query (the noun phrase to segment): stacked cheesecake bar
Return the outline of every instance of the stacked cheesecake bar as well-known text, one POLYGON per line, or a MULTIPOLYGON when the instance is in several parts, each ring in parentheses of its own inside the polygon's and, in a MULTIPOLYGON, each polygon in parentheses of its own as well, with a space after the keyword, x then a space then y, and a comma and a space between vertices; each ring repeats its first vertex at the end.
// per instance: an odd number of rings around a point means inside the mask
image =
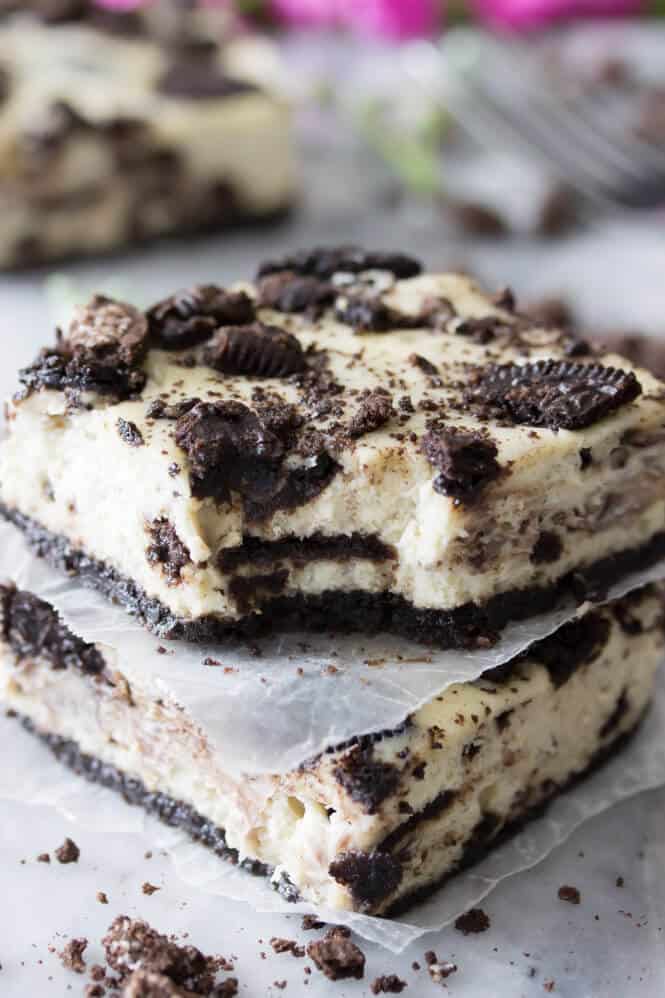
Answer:
POLYGON ((45 4, 41 15, 14 15, 0 23, 0 202, 3 224, 0 240, 0 267, 27 266, 72 255, 106 251, 159 236, 213 230, 232 224, 277 218, 285 214, 295 199, 295 176, 287 106, 256 84, 263 71, 258 51, 241 42, 222 45, 192 14, 176 36, 176 25, 158 16, 165 4, 149 5, 147 14, 104 14, 92 2, 56 5, 67 10, 53 24, 45 4))
POLYGON ((145 312, 101 296, 94 298, 20 376, 22 386, 8 406, 9 430, 0 461, 1 510, 51 562, 122 604, 161 637, 214 641, 283 629, 390 632, 438 648, 485 649, 511 624, 568 602, 572 620, 509 663, 445 690, 393 730, 363 733, 286 773, 239 778, 188 711, 139 670, 70 634, 49 605, 7 583, 3 588, 2 684, 6 701, 63 761, 258 871, 270 873, 284 891, 321 903, 385 915, 397 911, 472 861, 613 751, 633 732, 647 707, 663 645, 662 602, 653 585, 603 605, 609 587, 662 558, 665 548, 665 394, 659 381, 618 356, 597 356, 583 341, 524 319, 507 292, 490 301, 465 277, 424 273, 410 256, 344 247, 300 253, 262 264, 254 283, 227 289, 204 284, 161 300, 145 312))

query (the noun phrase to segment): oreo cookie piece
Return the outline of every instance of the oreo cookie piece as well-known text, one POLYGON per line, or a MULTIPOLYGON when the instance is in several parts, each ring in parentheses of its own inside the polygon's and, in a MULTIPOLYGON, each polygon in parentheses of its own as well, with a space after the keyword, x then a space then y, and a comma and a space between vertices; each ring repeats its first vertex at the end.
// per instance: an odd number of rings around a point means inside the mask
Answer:
POLYGON ((367 251, 352 245, 338 247, 330 248, 319 247, 308 250, 304 250, 277 260, 268 260, 261 264, 258 273, 259 278, 281 271, 291 271, 304 276, 312 276, 326 281, 337 273, 359 273, 369 270, 387 270, 397 278, 408 278, 416 276, 422 272, 422 264, 414 258, 398 252, 367 251))
POLYGON ((615 410, 632 401, 641 394, 641 386, 634 373, 597 364, 587 365, 568 361, 552 359, 524 364, 492 365, 481 372, 472 388, 466 392, 467 401, 491 407, 503 416, 509 417, 514 423, 553 429, 579 430, 592 425, 615 410))
POLYGON ((218 330, 203 354, 204 362, 216 370, 230 374, 241 374, 264 377, 285 377, 305 369, 305 356, 300 343, 295 336, 282 328, 257 322, 251 325, 226 327, 218 330))
POLYGON ((255 316, 254 302, 245 292, 231 292, 212 284, 201 284, 178 292, 153 305, 147 313, 151 333, 157 345, 163 349, 188 349, 206 341, 219 326, 251 323, 255 316))
POLYGON ((450 496, 458 500, 472 500, 490 483, 499 477, 501 468, 497 461, 497 447, 494 442, 476 433, 450 428, 439 428, 433 427, 427 431, 421 442, 421 449, 429 462, 438 472, 432 484, 436 492, 450 496))
POLYGON ((291 271, 284 271, 268 275, 260 280, 258 288, 260 306, 287 313, 314 312, 315 314, 332 303, 336 294, 334 287, 329 283, 314 277, 303 276, 291 271))
POLYGON ((240 80, 227 75, 205 61, 197 62, 188 60, 175 64, 164 73, 157 83, 156 88, 158 92, 166 96, 195 100, 216 100, 223 98, 258 92, 259 88, 248 80, 240 80))
POLYGON ((245 497, 257 498, 272 493, 277 485, 279 468, 287 450, 279 435, 265 425, 255 413, 242 403, 230 400, 216 403, 199 403, 189 412, 178 419, 175 431, 175 441, 187 455, 190 467, 190 482, 195 498, 213 497, 221 501, 227 501, 232 490, 245 497))
POLYGON ((93 391, 123 399, 140 392, 145 384, 146 376, 140 367, 148 348, 148 323, 142 313, 132 306, 97 294, 87 305, 77 309, 66 338, 60 337, 55 349, 42 351, 33 365, 20 372, 20 378, 28 391, 43 388, 59 390, 69 389, 93 391))

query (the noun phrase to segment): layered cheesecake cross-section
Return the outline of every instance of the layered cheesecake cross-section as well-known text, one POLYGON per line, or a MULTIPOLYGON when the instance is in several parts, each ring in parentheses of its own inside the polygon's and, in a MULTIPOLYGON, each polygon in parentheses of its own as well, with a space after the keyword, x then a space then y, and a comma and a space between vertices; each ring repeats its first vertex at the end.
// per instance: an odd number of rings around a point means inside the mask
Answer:
POLYGON ((284 774, 243 776, 229 772, 223 754, 184 708, 165 692, 169 681, 158 683, 70 633, 47 603, 6 585, 0 589, 3 621, 0 643, 0 699, 76 773, 120 792, 129 803, 140 805, 251 872, 266 875, 289 899, 304 898, 317 905, 383 915, 400 912, 501 842, 570 785, 606 759, 634 732, 648 705, 664 643, 661 595, 652 586, 575 619, 507 664, 485 673, 477 681, 453 684, 393 730, 353 738, 284 774))
POLYGON ((77 4, 63 23, 49 23, 45 4, 43 14, 16 14, 0 23, 0 203, 3 225, 0 235, 0 268, 24 267, 72 256, 108 251, 161 236, 213 231, 229 225, 281 218, 294 203, 297 189, 288 107, 256 82, 265 75, 264 57, 241 40, 224 45, 190 14, 179 35, 160 15, 166 4, 147 5, 147 14, 115 14, 92 3, 77 4))
POLYGON ((665 397, 662 383, 618 355, 596 355, 586 343, 524 319, 508 292, 491 301, 465 276, 422 273, 419 263, 408 255, 343 248, 304 252, 262 265, 255 282, 227 289, 205 284, 165 297, 146 311, 97 295, 20 376, 22 387, 8 405, 8 436, 0 455, 1 512, 25 531, 38 552, 126 605, 161 636, 214 640, 230 634, 289 628, 391 632, 445 647, 488 645, 510 621, 542 612, 566 598, 596 598, 631 571, 651 564, 665 554, 665 397))

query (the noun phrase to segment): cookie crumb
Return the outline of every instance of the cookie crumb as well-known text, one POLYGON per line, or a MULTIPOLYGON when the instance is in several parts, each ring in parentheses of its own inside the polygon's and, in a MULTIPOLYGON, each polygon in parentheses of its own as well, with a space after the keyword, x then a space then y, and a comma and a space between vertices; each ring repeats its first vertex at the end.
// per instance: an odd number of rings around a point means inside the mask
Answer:
POLYGON ((144 895, 151 896, 155 893, 160 890, 160 887, 154 885, 146 881, 142 886, 142 892, 144 895))
POLYGON ((351 932, 341 927, 332 927, 323 938, 309 944, 307 948, 307 954, 323 974, 331 980, 338 980, 348 978, 361 979, 364 975, 365 958, 364 953, 348 938, 351 932))
POLYGON ((305 956, 305 947, 298 945, 297 941, 283 938, 274 937, 270 939, 270 943, 275 953, 290 953, 295 957, 301 958, 305 956))
POLYGON ((48 852, 40 853, 36 858, 37 862, 50 864, 51 860, 48 852))
POLYGON ((382 993, 399 994, 407 987, 407 983, 394 974, 378 976, 371 985, 371 990, 373 995, 377 995, 382 993))
POLYGON ((83 954, 89 942, 86 938, 75 938, 70 940, 58 954, 62 963, 65 968, 80 974, 84 973, 86 966, 83 954))
POLYGON ((615 882, 615 886, 618 888, 623 888, 624 886, 625 881, 623 876, 618 876, 615 882))
POLYGON ((109 903, 106 893, 102 891, 98 891, 96 895, 96 900, 101 904, 105 904, 105 905, 109 903))
POLYGON ((479 908, 473 908, 458 917, 454 924, 456 929, 465 935, 481 933, 489 929, 491 923, 489 917, 483 909, 479 908))
POLYGON ((55 856, 59 863, 66 864, 77 862, 80 856, 80 849, 72 839, 67 837, 59 848, 55 850, 55 856))
POLYGON ((306 931, 322 929, 325 925, 325 923, 319 920, 316 915, 307 915, 303 916, 302 923, 302 929, 306 931))
POLYGON ((581 896, 579 889, 574 886, 568 885, 561 885, 558 890, 558 898, 563 901, 573 904, 580 904, 581 896))

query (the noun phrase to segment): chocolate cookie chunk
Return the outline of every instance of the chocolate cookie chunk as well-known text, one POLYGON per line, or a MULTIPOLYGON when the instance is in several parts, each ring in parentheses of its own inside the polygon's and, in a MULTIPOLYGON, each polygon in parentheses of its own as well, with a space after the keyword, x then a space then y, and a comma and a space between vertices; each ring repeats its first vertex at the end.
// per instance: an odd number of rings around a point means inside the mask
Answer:
POLYGON ((378 851, 368 852, 350 851, 338 855, 329 866, 329 873, 338 882, 348 887, 354 899, 362 906, 375 904, 390 896, 398 888, 403 876, 403 870, 400 861, 390 853, 378 851))
POLYGON ((309 944, 307 948, 307 954, 319 969, 331 980, 337 980, 349 978, 361 979, 364 975, 365 957, 361 950, 348 938, 348 934, 339 928, 331 928, 323 938, 309 944))
POLYGON ((585 365, 567 361, 545 360, 521 365, 492 365, 479 375, 475 384, 467 394, 467 399, 493 408, 516 423, 537 427, 573 430, 588 427, 623 405, 632 401, 643 391, 634 373, 596 364, 585 365))
POLYGON ((472 500, 491 482, 499 476, 501 469, 496 459, 497 448, 494 442, 474 433, 452 428, 430 428, 424 436, 421 443, 421 449, 430 463, 438 472, 433 483, 434 490, 459 500, 472 500))
POLYGON ((287 313, 311 312, 315 315, 334 301, 336 291, 331 284, 315 277, 303 276, 291 271, 269 273, 259 281, 259 304, 264 307, 287 313))
POLYGON ((359 744, 343 757, 333 771, 336 780, 346 791, 353 800, 361 804, 368 814, 374 814, 382 802, 394 793, 398 786, 400 777, 399 771, 394 765, 382 761, 373 757, 373 746, 359 744))
POLYGON ((96 294, 87 306, 77 309, 67 335, 67 343, 74 355, 94 357, 100 360, 106 358, 116 363, 132 366, 140 362, 147 351, 148 339, 148 326, 145 317, 133 306, 96 294))
POLYGON ((306 366, 303 350, 297 338, 284 329, 257 322, 247 326, 230 327, 219 329, 205 350, 203 356, 204 362, 219 371, 230 374, 242 374, 264 377, 284 377, 302 371, 306 366))
POLYGON ((168 585, 173 586, 181 582, 182 574, 182 569, 191 562, 190 552, 180 539, 172 523, 163 517, 153 521, 149 528, 151 542, 146 551, 146 557, 149 563, 161 566, 168 585))
POLYGON ((147 313, 150 330, 157 345, 163 349, 187 349, 198 345, 208 339, 219 326, 251 323, 255 316, 254 303, 244 292, 229 292, 215 285, 196 285, 192 288, 183 290, 153 305, 147 313))
POLYGON ((271 493, 276 487, 280 465, 285 455, 285 445, 277 434, 265 426, 258 416, 242 403, 234 400, 214 403, 200 403, 178 420, 175 432, 176 443, 186 452, 190 466, 190 481, 193 493, 198 498, 210 496, 222 501, 228 501, 231 490, 252 498, 271 493))
POLYGON ((382 427, 395 415, 390 394, 379 389, 367 393, 357 410, 351 419, 348 432, 351 437, 358 437, 382 427))
POLYGON ((142 434, 137 425, 133 422, 119 418, 116 423, 119 435, 129 446, 136 447, 143 446, 145 442, 142 434))
POLYGON ((421 274, 422 266, 419 261, 405 254, 396 252, 366 251, 353 245, 330 248, 319 247, 309 250, 304 250, 277 260, 270 260, 261 264, 258 273, 259 278, 279 271, 291 271, 304 276, 313 276, 326 281, 338 272, 359 273, 368 270, 385 270, 391 272, 396 278, 408 278, 421 274))
POLYGON ((247 80, 242 80, 228 76, 216 67, 204 61, 195 61, 189 59, 178 62, 166 71, 158 81, 156 87, 158 92, 167 96, 192 100, 209 100, 259 92, 259 87, 247 80))

